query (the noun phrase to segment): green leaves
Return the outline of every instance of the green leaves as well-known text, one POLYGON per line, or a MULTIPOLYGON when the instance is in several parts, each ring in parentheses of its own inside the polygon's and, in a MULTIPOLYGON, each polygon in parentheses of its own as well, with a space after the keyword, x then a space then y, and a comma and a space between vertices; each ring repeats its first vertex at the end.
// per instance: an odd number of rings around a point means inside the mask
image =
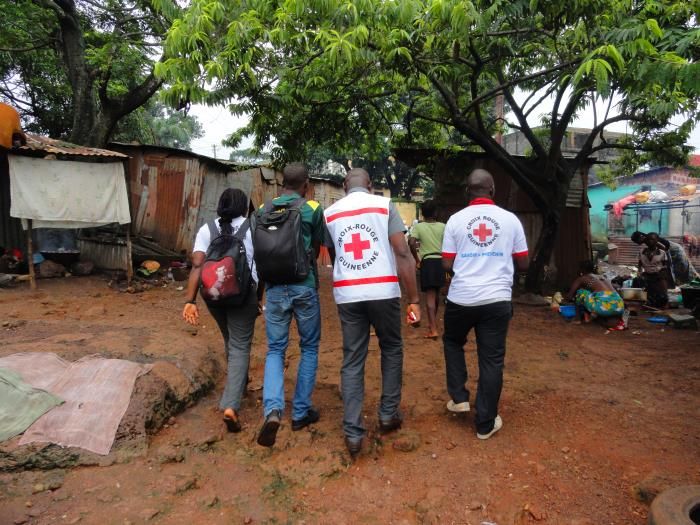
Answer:
MULTIPOLYGON (((647 127, 661 127, 673 116, 685 111, 695 113, 699 86, 696 60, 700 37, 692 9, 680 1, 573 0, 565 4, 532 0, 194 0, 170 30, 166 46, 171 58, 157 69, 170 84, 168 98, 215 102, 241 100, 234 110, 252 112, 247 132, 255 134, 259 147, 275 145, 291 155, 319 143, 358 148, 392 144, 477 148, 492 147, 491 135, 505 126, 493 116, 494 101, 499 92, 534 94, 522 108, 512 99, 506 121, 526 128, 542 121, 545 135, 564 128, 596 98, 622 100, 618 108, 634 117, 644 113, 647 127), (549 111, 547 104, 559 90, 565 93, 559 108, 549 111)), ((557 144, 532 134, 542 147, 532 147, 533 156, 547 154, 557 144)))

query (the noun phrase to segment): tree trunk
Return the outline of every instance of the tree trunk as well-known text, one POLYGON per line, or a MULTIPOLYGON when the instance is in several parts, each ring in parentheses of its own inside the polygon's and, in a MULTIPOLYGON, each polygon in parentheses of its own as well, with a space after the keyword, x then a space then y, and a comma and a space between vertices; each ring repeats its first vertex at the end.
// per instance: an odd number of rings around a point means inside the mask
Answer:
POLYGON ((544 279, 545 267, 550 264, 559 231, 560 217, 558 211, 553 210, 550 212, 544 213, 542 217, 542 226, 534 251, 530 252, 535 254, 531 259, 526 278, 525 285, 526 290, 531 293, 542 294, 543 283, 544 279))
POLYGON ((60 0, 56 5, 55 9, 59 24, 61 39, 61 49, 67 75, 71 85, 72 93, 72 107, 73 117, 72 128, 69 140, 74 143, 83 144, 83 140, 89 137, 94 124, 97 111, 97 98, 94 92, 94 81, 89 70, 85 55, 85 43, 78 13, 73 0, 60 0))
POLYGON ((117 121, 104 114, 98 115, 98 117, 92 129, 90 136, 84 138, 81 144, 92 147, 104 148, 107 144, 117 123, 117 121))
POLYGON ((151 72, 140 84, 118 97, 108 97, 107 86, 111 72, 102 72, 103 77, 97 78, 91 69, 86 57, 86 46, 80 16, 75 5, 75 0, 58 0, 46 3, 56 14, 60 26, 63 60, 72 90, 73 125, 68 141, 78 144, 95 147, 104 147, 108 142, 116 125, 120 119, 146 103, 162 84, 151 72))
POLYGON ((419 177, 419 173, 417 169, 406 167, 410 171, 403 189, 403 197, 407 200, 411 200, 413 192, 419 177))

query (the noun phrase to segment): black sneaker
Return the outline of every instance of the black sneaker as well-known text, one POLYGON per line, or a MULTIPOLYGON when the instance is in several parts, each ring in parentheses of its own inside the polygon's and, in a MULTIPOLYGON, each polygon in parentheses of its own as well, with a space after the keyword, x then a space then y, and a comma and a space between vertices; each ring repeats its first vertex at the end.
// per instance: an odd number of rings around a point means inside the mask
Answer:
POLYGON ((298 431, 306 427, 311 424, 318 422, 320 418, 320 413, 318 409, 311 407, 307 412, 306 416, 301 419, 297 420, 292 420, 292 431, 298 431))
POLYGON ((260 446, 270 447, 274 445, 276 439, 276 435, 280 425, 281 419, 281 411, 274 408, 265 419, 265 421, 258 435, 257 442, 260 446))

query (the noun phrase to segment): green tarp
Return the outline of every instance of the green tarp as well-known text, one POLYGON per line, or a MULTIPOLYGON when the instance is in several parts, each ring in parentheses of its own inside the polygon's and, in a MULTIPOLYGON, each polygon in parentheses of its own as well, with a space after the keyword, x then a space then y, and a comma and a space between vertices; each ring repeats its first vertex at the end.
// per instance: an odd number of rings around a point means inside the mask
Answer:
POLYGON ((63 403, 61 399, 46 391, 34 388, 23 381, 20 375, 6 368, 0 368, 0 442, 4 441, 22 433, 40 417, 51 409, 63 403))

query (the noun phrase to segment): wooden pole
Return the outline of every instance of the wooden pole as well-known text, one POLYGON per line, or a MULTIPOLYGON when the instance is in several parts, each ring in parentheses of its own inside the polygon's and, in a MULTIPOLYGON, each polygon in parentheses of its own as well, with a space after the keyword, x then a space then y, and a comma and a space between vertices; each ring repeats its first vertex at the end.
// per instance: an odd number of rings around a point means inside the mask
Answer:
POLYGON ((32 220, 27 218, 27 258, 29 271, 30 281, 30 289, 35 291, 37 287, 36 282, 36 278, 33 259, 33 251, 32 228, 32 220))
POLYGON ((131 224, 127 224, 126 229, 126 253, 127 261, 126 259, 127 271, 127 285, 131 285, 133 278, 132 247, 132 243, 130 233, 131 224))

